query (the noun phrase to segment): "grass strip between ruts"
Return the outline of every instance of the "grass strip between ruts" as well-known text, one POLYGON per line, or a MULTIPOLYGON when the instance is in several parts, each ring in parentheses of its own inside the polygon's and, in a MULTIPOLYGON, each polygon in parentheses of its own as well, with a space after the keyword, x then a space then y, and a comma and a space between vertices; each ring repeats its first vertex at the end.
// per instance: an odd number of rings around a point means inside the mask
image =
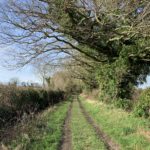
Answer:
POLYGON ((79 105, 77 101, 75 101, 74 103, 73 101, 72 116, 71 124, 72 134, 72 142, 73 150, 105 150, 104 144, 102 143, 96 134, 94 130, 90 124, 89 125, 82 113, 79 107, 79 105))

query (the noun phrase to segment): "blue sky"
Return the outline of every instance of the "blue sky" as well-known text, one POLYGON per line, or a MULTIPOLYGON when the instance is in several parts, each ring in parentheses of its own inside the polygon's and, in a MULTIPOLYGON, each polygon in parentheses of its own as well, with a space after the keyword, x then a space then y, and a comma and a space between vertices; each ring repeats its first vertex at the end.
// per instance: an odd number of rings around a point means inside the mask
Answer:
POLYGON ((33 70, 33 68, 29 66, 27 67, 25 67, 20 70, 8 70, 8 69, 1 66, 0 67, 0 82, 4 83, 9 82, 11 78, 17 77, 18 78, 20 82, 36 82, 40 83, 40 79, 39 78, 35 73, 33 70))
POLYGON ((20 82, 36 82, 41 83, 41 81, 39 77, 35 72, 32 66, 29 65, 22 68, 21 69, 11 70, 6 67, 4 67, 3 59, 4 61, 6 57, 8 60, 9 56, 7 54, 7 57, 5 52, 10 48, 8 47, 0 47, 0 59, 1 57, 0 62, 0 82, 5 83, 9 82, 11 78, 18 78, 20 82))
POLYGON ((150 76, 147 77, 147 82, 139 86, 141 88, 145 88, 150 87, 150 76))

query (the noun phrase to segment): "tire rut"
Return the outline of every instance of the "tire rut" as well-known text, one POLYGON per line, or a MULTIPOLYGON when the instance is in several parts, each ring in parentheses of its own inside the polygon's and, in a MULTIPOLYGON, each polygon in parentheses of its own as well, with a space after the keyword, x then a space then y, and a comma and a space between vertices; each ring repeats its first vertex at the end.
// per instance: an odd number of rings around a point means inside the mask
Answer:
POLYGON ((71 103, 68 110, 65 120, 63 126, 63 134, 62 138, 60 142, 60 146, 59 146, 58 150, 72 150, 72 145, 71 130, 70 124, 71 118, 72 105, 72 101, 71 103))
POLYGON ((78 99, 79 106, 84 116, 88 122, 94 129, 96 133, 100 139, 105 145, 106 149, 111 150, 121 150, 118 144, 113 141, 107 134, 102 131, 102 130, 95 122, 85 109, 80 101, 78 99))

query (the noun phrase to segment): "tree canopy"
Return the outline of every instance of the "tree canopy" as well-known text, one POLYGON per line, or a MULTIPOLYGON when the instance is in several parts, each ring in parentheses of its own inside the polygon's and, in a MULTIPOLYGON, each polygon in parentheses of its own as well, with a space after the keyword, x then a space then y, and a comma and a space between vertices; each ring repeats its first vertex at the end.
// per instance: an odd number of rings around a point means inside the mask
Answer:
POLYGON ((104 95, 109 94, 109 99, 114 99, 118 97, 123 99, 130 98, 132 89, 136 85, 145 81, 146 77, 150 72, 149 63, 150 65, 150 2, 147 0, 107 0, 109 1, 101 0, 24 0, 26 1, 17 0, 13 1, 7 0, 1 5, 1 12, 0 17, 1 25, 0 29, 1 33, 2 44, 11 43, 21 46, 21 50, 17 50, 17 56, 19 56, 19 61, 16 63, 22 66, 36 59, 36 62, 44 59, 44 62, 48 63, 52 61, 55 64, 60 62, 55 59, 75 60, 74 64, 79 67, 74 68, 74 73, 78 71, 78 77, 88 77, 88 79, 92 78, 93 84, 99 83, 99 87, 104 95))

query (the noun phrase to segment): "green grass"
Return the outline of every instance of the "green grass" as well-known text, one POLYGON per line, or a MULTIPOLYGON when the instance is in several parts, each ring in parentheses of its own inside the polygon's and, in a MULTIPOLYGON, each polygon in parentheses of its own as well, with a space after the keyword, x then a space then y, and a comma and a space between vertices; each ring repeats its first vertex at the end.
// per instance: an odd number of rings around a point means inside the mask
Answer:
POLYGON ((89 125, 80 110, 79 105, 77 101, 76 100, 73 104, 72 115, 71 125, 72 135, 72 142, 73 150, 104 150, 104 144, 100 141, 95 133, 93 128, 89 125))
POLYGON ((112 105, 107 105, 103 103, 99 102, 95 103, 90 103, 85 100, 82 98, 80 98, 82 103, 84 104, 84 106, 89 114, 91 115, 98 125, 100 125, 104 132, 105 132, 115 140, 113 141, 115 141, 121 145, 122 150, 150 150, 150 139, 147 138, 145 134, 145 132, 143 136, 143 131, 148 131, 150 134, 150 127, 149 120, 146 120, 142 118, 138 118, 134 117, 132 113, 130 113, 123 111, 124 110, 114 108, 112 105))
POLYGON ((9 147, 13 149, 17 147, 22 147, 19 149, 26 150, 54 150, 58 149, 58 145, 61 139, 62 135, 62 128, 66 115, 70 102, 66 102, 57 105, 53 108, 51 108, 48 110, 42 113, 37 119, 32 121, 32 123, 27 123, 29 124, 25 125, 26 131, 21 133, 16 140, 13 141, 9 147))

